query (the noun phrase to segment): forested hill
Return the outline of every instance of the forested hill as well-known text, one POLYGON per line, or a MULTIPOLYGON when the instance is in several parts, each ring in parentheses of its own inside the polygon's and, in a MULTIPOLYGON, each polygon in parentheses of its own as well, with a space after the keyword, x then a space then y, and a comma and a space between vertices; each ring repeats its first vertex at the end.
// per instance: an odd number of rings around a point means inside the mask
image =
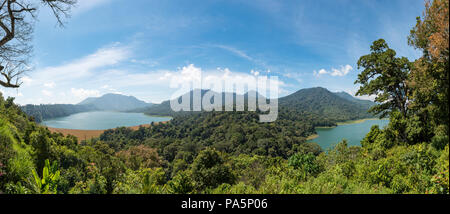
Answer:
POLYGON ((375 105, 375 102, 373 102, 369 100, 364 100, 358 99, 349 94, 345 92, 337 92, 333 93, 341 97, 342 98, 346 99, 353 102, 356 102, 366 107, 367 108, 369 108, 375 105))
MULTIPOLYGON (((312 119, 314 124, 318 124, 325 125, 340 121, 351 120, 371 117, 373 116, 366 111, 374 104, 370 101, 365 101, 354 98, 348 94, 353 100, 341 97, 342 95, 337 93, 333 93, 324 88, 318 87, 316 88, 302 89, 288 96, 280 98, 279 103, 280 111, 286 112, 291 117, 297 117, 294 115, 301 115, 306 112, 309 115, 315 115, 312 119)), ((188 112, 174 112, 170 107, 170 101, 164 101, 163 103, 152 106, 142 111, 150 115, 175 116, 185 114, 188 112)), ((234 97, 243 95, 246 103, 248 99, 248 94, 240 95, 233 94, 234 97)), ((202 90, 201 92, 202 96, 208 91, 202 90)), ((260 98, 265 99, 262 95, 258 94, 256 95, 260 98)), ((190 93, 192 102, 193 90, 190 93)))
POLYGON ((147 103, 136 98, 132 96, 128 96, 117 94, 106 94, 100 97, 92 97, 88 98, 76 105, 70 104, 52 104, 30 105, 21 106, 22 111, 23 111, 29 116, 33 117, 36 122, 41 122, 44 120, 59 117, 69 116, 69 115, 83 112, 94 111, 128 111, 140 108, 144 108, 148 107, 152 105, 151 103, 147 103))
POLYGON ((109 93, 111 94, 106 94, 100 97, 94 97, 96 98, 91 97, 84 100, 77 105, 92 105, 98 109, 100 110, 111 111, 127 111, 140 108, 148 107, 152 105, 151 103, 147 103, 132 96, 127 96, 119 94, 115 94, 109 93))
POLYGON ((61 104, 53 104, 43 105, 45 104, 37 105, 32 105, 28 104, 30 105, 20 106, 21 110, 27 114, 27 115, 32 117, 37 122, 41 122, 46 119, 68 116, 69 115, 84 112, 98 110, 97 108, 91 105, 83 105, 61 104))
POLYGON ((368 111, 369 107, 358 102, 343 98, 334 93, 333 93, 322 87, 318 87, 314 88, 302 89, 290 95, 279 99, 279 104, 280 108, 285 108, 289 111, 306 112, 314 114, 321 118, 332 120, 336 122, 341 121, 373 117, 368 111))
MULTIPOLYGON (((170 103, 170 99, 159 104, 156 104, 148 108, 139 109, 140 112, 143 112, 149 115, 172 116, 176 116, 189 114, 194 113, 198 113, 201 111, 184 111, 174 112, 171 108, 170 103)), ((178 97, 178 102, 181 103, 182 97, 188 94, 190 95, 190 109, 193 109, 193 99, 194 93, 200 93, 202 99, 207 92, 211 92, 215 96, 220 96, 220 93, 214 92, 215 91, 205 90, 195 89, 178 97)), ((232 96, 235 103, 239 99, 244 99, 244 103, 246 104, 248 99, 249 93, 245 93, 244 95, 240 95, 235 93, 222 93, 222 101, 223 107, 225 104, 225 96, 232 96)), ((250 93, 250 97, 251 96, 259 97, 260 100, 267 98, 256 92, 250 93)))

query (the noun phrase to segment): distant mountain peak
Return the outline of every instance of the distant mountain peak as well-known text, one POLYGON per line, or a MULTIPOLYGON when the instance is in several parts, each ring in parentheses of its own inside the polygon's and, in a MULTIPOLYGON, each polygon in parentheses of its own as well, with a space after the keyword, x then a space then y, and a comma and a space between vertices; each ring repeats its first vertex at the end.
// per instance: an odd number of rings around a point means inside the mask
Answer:
POLYGON ((141 100, 140 100, 133 96, 126 95, 114 93, 108 93, 98 97, 91 97, 87 98, 77 105, 91 105, 95 106, 98 110, 119 111, 127 111, 151 106, 151 103, 147 103, 141 100))

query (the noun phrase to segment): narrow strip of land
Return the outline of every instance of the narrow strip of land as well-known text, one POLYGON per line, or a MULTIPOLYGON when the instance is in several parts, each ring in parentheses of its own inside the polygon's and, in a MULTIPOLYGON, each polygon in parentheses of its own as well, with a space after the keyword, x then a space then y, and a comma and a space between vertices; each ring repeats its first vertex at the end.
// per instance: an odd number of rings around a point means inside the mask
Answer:
MULTIPOLYGON (((105 130, 85 130, 73 129, 55 128, 51 127, 47 127, 51 132, 64 134, 63 135, 65 136, 70 135, 77 137, 79 142, 83 141, 84 140, 89 140, 94 138, 98 138, 105 130)), ((144 124, 142 125, 127 127, 133 130, 137 130, 141 127, 149 127, 152 125, 150 124, 144 124)), ((168 121, 164 121, 160 123, 164 123, 168 121)), ((155 122, 155 124, 156 124, 161 122, 155 122)))

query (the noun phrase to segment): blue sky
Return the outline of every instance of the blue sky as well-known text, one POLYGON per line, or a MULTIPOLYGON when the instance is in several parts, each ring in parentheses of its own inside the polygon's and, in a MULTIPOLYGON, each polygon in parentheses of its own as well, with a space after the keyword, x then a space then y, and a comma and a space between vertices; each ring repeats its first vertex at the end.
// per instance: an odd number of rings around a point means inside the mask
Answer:
POLYGON ((89 96, 99 96, 105 93, 120 93, 134 96, 145 101, 157 103, 168 99, 176 89, 169 87, 169 79, 173 77, 183 78, 199 71, 204 75, 220 77, 231 74, 239 77, 263 75, 278 76, 280 97, 304 88, 321 86, 333 91, 344 91, 354 94, 359 86, 353 84, 359 71, 356 64, 359 57, 369 52, 369 47, 374 40, 384 38, 397 54, 414 60, 421 54, 407 45, 407 36, 414 25, 416 17, 421 15, 425 3, 421 0, 305 0, 299 1, 253 0, 244 1, 230 0, 193 1, 177 0, 166 1, 132 0, 80 0, 64 28, 58 28, 54 19, 46 9, 41 9, 34 33, 34 55, 31 61, 34 69, 22 77, 23 85, 18 89, 0 89, 8 96, 14 96, 19 104, 58 103, 77 103, 89 96))

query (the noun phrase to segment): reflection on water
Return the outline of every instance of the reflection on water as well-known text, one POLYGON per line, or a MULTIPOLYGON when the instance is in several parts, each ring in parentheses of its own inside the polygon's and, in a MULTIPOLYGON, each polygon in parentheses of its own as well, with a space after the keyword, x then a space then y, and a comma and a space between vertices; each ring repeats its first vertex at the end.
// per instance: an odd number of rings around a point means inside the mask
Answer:
POLYGON ((113 128, 125 126, 126 127, 131 126, 135 126, 145 124, 149 124, 152 122, 156 122, 167 121, 171 119, 171 117, 155 117, 146 115, 142 113, 135 113, 113 112, 85 112, 81 113, 75 114, 69 116, 51 119, 42 122, 42 124, 49 127, 58 128, 72 129, 93 130, 100 130, 113 128))
POLYGON ((354 145, 360 146, 360 142, 370 130, 373 125, 379 125, 381 128, 387 125, 389 121, 388 119, 378 120, 380 119, 371 119, 358 123, 338 125, 337 127, 325 128, 316 128, 316 130, 318 137, 307 142, 315 142, 319 144, 325 151, 330 148, 331 148, 344 139, 348 141, 348 146, 356 146, 354 145))

